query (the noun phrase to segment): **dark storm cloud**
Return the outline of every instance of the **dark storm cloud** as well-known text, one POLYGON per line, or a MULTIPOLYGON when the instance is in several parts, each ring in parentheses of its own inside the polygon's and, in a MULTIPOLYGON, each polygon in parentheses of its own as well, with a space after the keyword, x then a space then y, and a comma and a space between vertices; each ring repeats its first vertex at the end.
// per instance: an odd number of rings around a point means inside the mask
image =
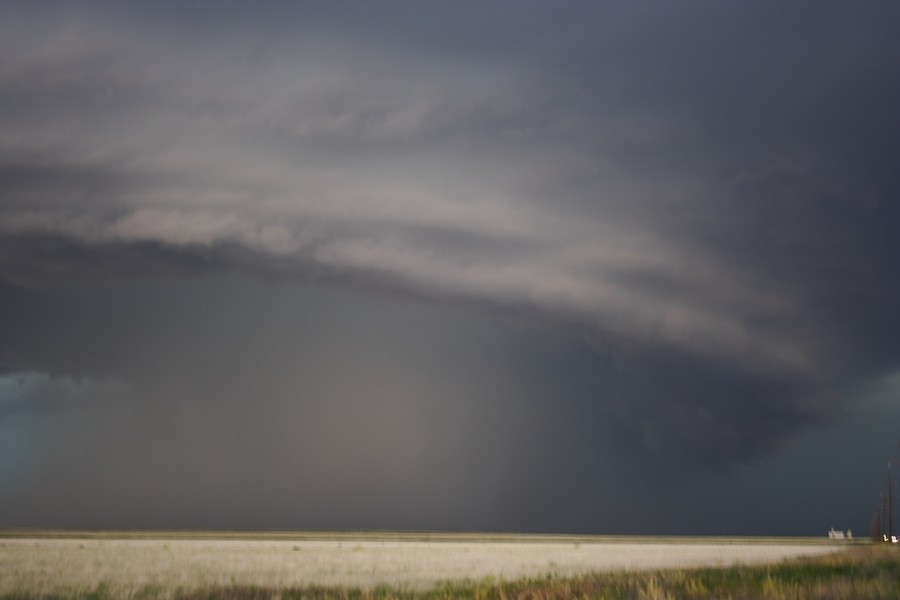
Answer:
MULTIPOLYGON (((234 272, 308 285, 312 280, 358 291, 375 289, 503 314, 501 338, 523 322, 543 335, 579 340, 564 368, 513 351, 516 375, 551 398, 542 381, 568 381, 566 423, 592 423, 582 438, 563 426, 549 438, 597 439, 543 458, 525 453, 542 474, 559 473, 553 462, 583 452, 582 465, 621 449, 668 472, 760 462, 799 431, 840 418, 840 386, 895 370, 900 356, 895 308, 900 295, 896 157, 900 156, 900 50, 893 28, 899 13, 891 3, 739 4, 504 4, 268 4, 262 9, 216 4, 72 5, 5 4, 0 11, 0 301, 3 306, 0 369, 139 382, 142 390, 182 370, 172 362, 149 368, 127 352, 116 301, 138 302, 118 286, 197 281, 197 294, 210 293, 206 276, 234 272)), ((195 329, 173 303, 168 309, 145 308, 160 329, 127 329, 159 354, 194 335, 239 345, 237 334, 195 329)), ((231 360, 270 398, 291 386, 268 387, 252 351, 235 349, 231 360)), ((450 403, 457 395, 432 364, 415 384, 450 403)), ((292 320, 317 309, 319 298, 277 313, 292 320)), ((197 396, 221 396, 216 368, 197 396)), ((333 381, 308 393, 311 398, 333 397, 333 381)), ((247 297, 249 321, 262 301, 247 297)))

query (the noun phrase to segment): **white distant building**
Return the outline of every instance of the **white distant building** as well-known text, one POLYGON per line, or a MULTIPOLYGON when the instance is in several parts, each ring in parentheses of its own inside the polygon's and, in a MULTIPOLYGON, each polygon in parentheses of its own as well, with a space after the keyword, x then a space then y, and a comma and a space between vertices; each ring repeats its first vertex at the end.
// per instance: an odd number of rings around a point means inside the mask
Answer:
POLYGON ((850 535, 845 535, 844 531, 835 530, 833 527, 829 530, 828 535, 829 539, 845 539, 852 538, 852 534, 850 531, 846 532, 850 535))

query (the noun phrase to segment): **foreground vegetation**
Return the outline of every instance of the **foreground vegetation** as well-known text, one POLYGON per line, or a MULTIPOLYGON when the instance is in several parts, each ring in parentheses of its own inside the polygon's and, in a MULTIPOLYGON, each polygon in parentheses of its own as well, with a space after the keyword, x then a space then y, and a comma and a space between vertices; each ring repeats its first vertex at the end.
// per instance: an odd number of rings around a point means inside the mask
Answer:
POLYGON ((405 535, 391 541, 383 534, 358 534, 353 537, 327 535, 305 539, 299 534, 293 540, 255 533, 239 539, 203 533, 203 537, 145 537, 133 532, 120 533, 95 532, 93 539, 45 531, 45 537, 10 537, 0 540, 0 594, 23 590, 35 595, 70 595, 103 584, 107 597, 130 598, 150 588, 159 599, 200 589, 229 587, 264 588, 281 590, 312 587, 370 590, 383 586, 421 592, 447 581, 472 580, 516 581, 549 575, 552 579, 573 578, 589 573, 650 571, 776 563, 790 557, 830 554, 846 543, 827 543, 827 539, 705 538, 577 538, 448 534, 431 540, 405 535))
POLYGON ((436 593, 429 598, 479 597, 489 598, 568 599, 582 598, 639 599, 754 599, 759 598, 777 600, 828 599, 900 599, 900 553, 894 548, 877 545, 856 548, 826 556, 799 558, 774 565, 742 566, 685 570, 668 570, 650 573, 620 573, 598 574, 560 581, 523 581, 504 586, 472 586, 468 589, 459 589, 450 594, 436 593))
POLYGON ((872 544, 854 546, 833 554, 787 560, 776 564, 633 572, 611 572, 560 578, 551 573, 510 582, 489 578, 479 581, 448 582, 424 589, 387 586, 368 588, 337 586, 274 587, 255 585, 214 585, 191 589, 163 587, 151 585, 128 589, 126 594, 104 584, 61 592, 38 592, 21 589, 0 594, 2 600, 62 600, 66 599, 101 600, 125 597, 143 600, 270 600, 309 599, 362 600, 399 599, 448 600, 458 598, 543 600, 592 598, 629 599, 738 599, 761 598, 781 600, 815 598, 821 599, 900 598, 900 548, 872 544))

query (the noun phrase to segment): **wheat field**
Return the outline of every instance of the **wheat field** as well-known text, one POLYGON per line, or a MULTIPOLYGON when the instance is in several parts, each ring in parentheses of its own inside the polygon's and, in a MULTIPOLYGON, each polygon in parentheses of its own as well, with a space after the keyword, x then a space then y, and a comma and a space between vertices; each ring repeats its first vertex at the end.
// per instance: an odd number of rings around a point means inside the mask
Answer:
POLYGON ((508 581, 538 576, 569 577, 594 572, 631 571, 773 563, 792 557, 820 555, 837 551, 842 546, 813 540, 718 540, 714 538, 681 540, 574 538, 527 536, 439 536, 435 537, 351 535, 285 536, 206 536, 194 538, 184 535, 160 536, 59 536, 37 537, 8 536, 0 538, 0 594, 73 594, 102 585, 116 597, 131 597, 146 589, 175 593, 220 586, 257 586, 279 589, 313 586, 335 586, 368 589, 383 585, 406 589, 424 589, 442 582, 490 579, 508 581))

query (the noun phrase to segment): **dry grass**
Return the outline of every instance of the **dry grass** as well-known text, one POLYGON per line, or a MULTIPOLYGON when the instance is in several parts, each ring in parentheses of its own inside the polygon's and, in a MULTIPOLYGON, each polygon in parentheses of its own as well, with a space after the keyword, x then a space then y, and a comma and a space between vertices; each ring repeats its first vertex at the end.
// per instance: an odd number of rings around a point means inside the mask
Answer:
MULTIPOLYGON (((793 541, 789 543, 697 540, 652 542, 621 539, 516 537, 349 535, 339 537, 299 536, 294 540, 278 535, 264 539, 248 536, 205 536, 205 540, 174 536, 146 538, 132 534, 85 537, 0 537, 0 596, 9 598, 60 597, 170 598, 187 596, 200 598, 209 593, 232 593, 288 596, 302 589, 305 594, 322 595, 424 593, 428 590, 474 586, 484 593, 505 581, 584 582, 584 574, 770 563, 800 555, 819 555, 835 551, 834 545, 793 541)), ((631 591, 646 597, 667 597, 658 579, 649 579, 644 586, 631 591)))

